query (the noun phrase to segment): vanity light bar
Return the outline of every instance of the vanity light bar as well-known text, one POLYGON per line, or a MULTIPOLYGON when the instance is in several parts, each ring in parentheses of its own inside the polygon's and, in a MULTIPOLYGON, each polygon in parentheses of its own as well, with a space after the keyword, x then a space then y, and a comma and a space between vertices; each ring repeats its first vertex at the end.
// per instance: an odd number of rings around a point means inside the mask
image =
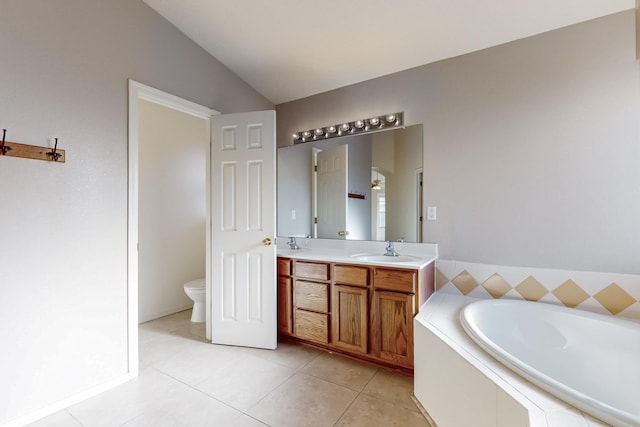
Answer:
POLYGON ((307 130, 298 132, 293 134, 293 143, 297 144, 319 140, 349 135, 370 133, 385 129, 390 129, 403 126, 403 112, 375 116, 367 119, 363 119, 307 130))

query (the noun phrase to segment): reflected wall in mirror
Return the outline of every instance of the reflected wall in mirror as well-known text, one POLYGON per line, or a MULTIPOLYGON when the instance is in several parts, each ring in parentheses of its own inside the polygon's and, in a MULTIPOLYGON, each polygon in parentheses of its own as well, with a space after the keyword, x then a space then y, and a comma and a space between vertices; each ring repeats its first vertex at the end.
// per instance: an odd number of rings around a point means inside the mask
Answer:
POLYGON ((422 242, 422 161, 423 157, 422 124, 404 128, 363 135, 316 141, 278 149, 277 198, 278 235, 357 240, 396 240, 403 239, 408 242, 422 242))

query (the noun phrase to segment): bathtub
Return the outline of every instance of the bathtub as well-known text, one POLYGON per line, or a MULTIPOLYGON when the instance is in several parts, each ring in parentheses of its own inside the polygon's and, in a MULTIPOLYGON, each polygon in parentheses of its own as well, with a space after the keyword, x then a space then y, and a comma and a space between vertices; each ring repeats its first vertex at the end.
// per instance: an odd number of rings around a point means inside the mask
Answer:
POLYGON ((503 364, 541 388, 587 413, 614 426, 640 426, 640 324, 612 317, 549 304, 512 300, 481 300, 467 305, 460 313, 460 323, 467 334, 484 350, 503 364))

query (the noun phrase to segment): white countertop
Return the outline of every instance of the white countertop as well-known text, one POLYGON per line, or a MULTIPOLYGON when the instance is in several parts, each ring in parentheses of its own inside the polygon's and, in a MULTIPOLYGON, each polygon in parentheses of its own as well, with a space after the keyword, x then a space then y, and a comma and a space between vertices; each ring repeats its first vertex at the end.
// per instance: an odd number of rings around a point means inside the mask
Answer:
POLYGON ((296 238, 301 249, 293 250, 287 246, 288 237, 277 237, 277 256, 314 261, 345 263, 380 266, 399 268, 418 269, 434 261, 437 257, 437 245, 430 243, 393 243, 400 257, 384 257, 386 242, 359 241, 320 239, 312 239, 296 238))

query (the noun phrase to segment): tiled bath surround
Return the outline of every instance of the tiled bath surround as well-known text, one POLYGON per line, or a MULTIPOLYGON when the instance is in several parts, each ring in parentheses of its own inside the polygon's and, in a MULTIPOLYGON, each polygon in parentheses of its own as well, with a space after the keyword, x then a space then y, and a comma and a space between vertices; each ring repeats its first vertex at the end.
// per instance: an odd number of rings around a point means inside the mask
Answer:
POLYGON ((522 299, 563 305, 581 309, 640 321, 640 275, 574 271, 536 268, 503 266, 444 260, 436 260, 436 291, 441 292, 478 298, 499 298, 522 299))

